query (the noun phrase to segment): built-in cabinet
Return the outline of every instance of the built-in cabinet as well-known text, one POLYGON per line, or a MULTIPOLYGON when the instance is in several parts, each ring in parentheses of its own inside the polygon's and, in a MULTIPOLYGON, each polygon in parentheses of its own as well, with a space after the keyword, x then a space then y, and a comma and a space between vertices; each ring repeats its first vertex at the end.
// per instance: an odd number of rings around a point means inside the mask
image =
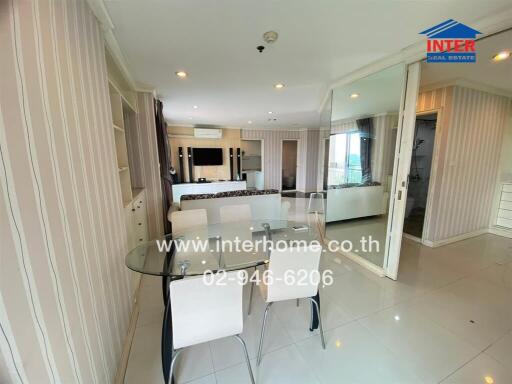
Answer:
POLYGON ((512 183, 503 183, 501 188, 499 204, 497 216, 496 221, 496 225, 503 228, 512 229, 512 183))
MULTIPOLYGON (((117 166, 126 226, 128 245, 129 250, 148 240, 146 199, 144 187, 137 175, 141 168, 140 159, 137 155, 139 143, 135 140, 137 127, 136 120, 137 109, 123 94, 113 81, 109 79, 109 89, 113 126, 113 131, 116 149, 117 166)), ((140 274, 134 272, 131 279, 132 292, 135 292, 140 280, 140 274)))
POLYGON ((128 204, 124 209, 125 215, 125 220, 128 236, 128 240, 129 248, 132 249, 138 245, 149 240, 148 237, 146 200, 145 191, 142 189, 136 191, 133 201, 128 204))

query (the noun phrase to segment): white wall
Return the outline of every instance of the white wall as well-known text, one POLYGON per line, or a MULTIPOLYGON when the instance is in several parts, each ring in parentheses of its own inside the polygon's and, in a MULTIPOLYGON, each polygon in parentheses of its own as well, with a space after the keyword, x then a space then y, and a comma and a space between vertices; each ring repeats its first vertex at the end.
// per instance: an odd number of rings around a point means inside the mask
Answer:
POLYGON ((25 1, 9 0, 0 6, 0 188, 0 383, 109 383, 113 381, 129 319, 131 308, 128 270, 123 263, 127 246, 107 84, 107 74, 102 36, 97 22, 84 0, 52 1, 25 1))

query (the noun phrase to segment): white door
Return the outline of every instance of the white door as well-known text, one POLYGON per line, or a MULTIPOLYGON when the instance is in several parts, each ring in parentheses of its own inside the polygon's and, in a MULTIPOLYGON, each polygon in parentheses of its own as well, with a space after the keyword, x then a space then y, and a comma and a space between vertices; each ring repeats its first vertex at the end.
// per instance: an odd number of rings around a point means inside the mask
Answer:
POLYGON ((385 273, 390 278, 396 280, 398 276, 398 272, 405 211, 409 172, 413 145, 416 114, 416 103, 419 89, 420 75, 420 62, 409 65, 407 73, 407 78, 402 118, 398 128, 394 167, 392 186, 392 197, 390 201, 391 206, 388 224, 388 237, 386 255, 384 266, 385 273))

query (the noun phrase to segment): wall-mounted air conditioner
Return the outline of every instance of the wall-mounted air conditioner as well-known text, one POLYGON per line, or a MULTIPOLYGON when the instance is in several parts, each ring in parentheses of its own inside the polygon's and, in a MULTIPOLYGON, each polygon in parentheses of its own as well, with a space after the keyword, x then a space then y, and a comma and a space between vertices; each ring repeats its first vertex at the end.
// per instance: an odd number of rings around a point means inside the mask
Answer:
POLYGON ((211 139, 218 139, 222 138, 222 129, 210 128, 194 128, 194 137, 196 138, 211 139))

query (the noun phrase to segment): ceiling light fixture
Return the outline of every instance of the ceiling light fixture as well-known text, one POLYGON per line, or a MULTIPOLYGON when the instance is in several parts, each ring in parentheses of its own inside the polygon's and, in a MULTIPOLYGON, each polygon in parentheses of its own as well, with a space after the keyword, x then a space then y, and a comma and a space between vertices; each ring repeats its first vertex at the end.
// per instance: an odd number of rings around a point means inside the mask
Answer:
POLYGON ((488 384, 494 384, 494 379, 490 376, 485 376, 484 379, 485 383, 488 384))
POLYGON ((509 51, 500 51, 500 52, 493 56, 493 61, 495 61, 496 62, 505 60, 511 57, 512 53, 509 51))
POLYGON ((188 74, 186 72, 182 71, 178 71, 174 73, 177 75, 175 76, 178 76, 180 78, 186 78, 188 74))
POLYGON ((250 120, 249 119, 248 124, 252 124, 252 121, 250 120))
POLYGON ((273 86, 277 89, 281 89, 285 87, 286 86, 282 83, 278 83, 273 86))
POLYGON ((193 109, 198 109, 198 107, 199 106, 195 105, 194 104, 193 109))
POLYGON ((352 99, 355 99, 359 97, 359 94, 357 93, 354 93, 350 94, 350 98, 352 99))
POLYGON ((263 39, 266 43, 271 44, 275 42, 278 38, 278 33, 274 31, 268 31, 263 34, 263 39))
POLYGON ((273 114, 273 112, 271 111, 269 111, 268 114, 273 114))

